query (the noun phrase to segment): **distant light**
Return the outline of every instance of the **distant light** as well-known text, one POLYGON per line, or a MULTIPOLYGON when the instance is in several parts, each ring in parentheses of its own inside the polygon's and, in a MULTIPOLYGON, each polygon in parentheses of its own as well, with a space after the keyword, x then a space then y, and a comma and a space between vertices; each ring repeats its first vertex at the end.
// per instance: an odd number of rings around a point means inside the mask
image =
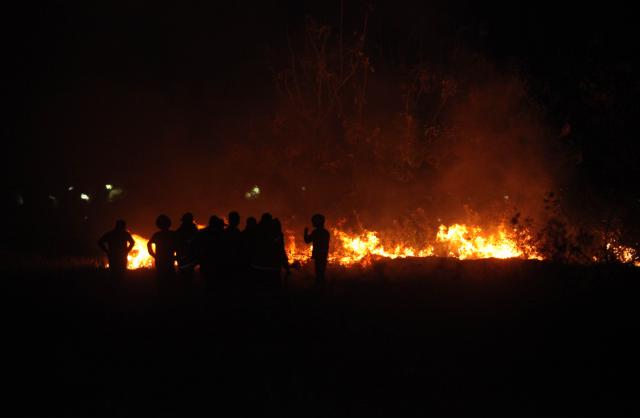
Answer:
POLYGON ((56 201, 57 199, 56 197, 52 195, 48 195, 48 198, 53 201, 56 201))
POLYGON ((89 201, 90 200, 90 196, 84 193, 81 193, 80 195, 80 199, 85 201, 89 201))
POLYGON ((70 186, 66 189, 69 191, 73 191, 74 190, 74 186, 70 186))
POLYGON ((507 200, 509 200, 509 195, 504 195, 504 199, 507 200))
POLYGON ((260 186, 255 185, 251 187, 249 191, 245 193, 245 198, 249 200, 257 199, 261 192, 260 186))
POLYGON ((109 189, 107 200, 108 202, 112 202, 117 199, 123 197, 124 193, 124 190, 118 187, 112 187, 112 189, 109 189))
POLYGON ((109 184, 106 184, 105 187, 106 190, 111 190, 113 189, 113 185, 109 184))
POLYGON ((301 186, 301 189, 303 192, 306 191, 306 186, 302 185, 304 186, 301 186))

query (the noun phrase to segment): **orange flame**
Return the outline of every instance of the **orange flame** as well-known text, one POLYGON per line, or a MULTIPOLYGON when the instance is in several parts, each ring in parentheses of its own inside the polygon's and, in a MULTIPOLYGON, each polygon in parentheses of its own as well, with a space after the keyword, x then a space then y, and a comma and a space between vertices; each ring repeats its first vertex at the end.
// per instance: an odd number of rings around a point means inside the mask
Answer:
POLYGON ((440 225, 436 238, 437 242, 444 244, 447 250, 447 256, 458 258, 462 260, 470 258, 478 259, 485 258, 498 258, 502 259, 511 258, 523 258, 539 259, 533 248, 522 248, 518 245, 517 241, 510 237, 503 225, 500 225, 495 234, 485 234, 481 227, 468 227, 465 225, 455 224, 448 227, 440 225), (532 254, 527 257, 524 256, 527 254, 532 254))
POLYGON ((394 259, 398 258, 415 257, 427 257, 433 255, 433 247, 429 245, 424 246, 424 248, 415 248, 409 245, 395 244, 390 243, 385 245, 378 236, 377 232, 366 230, 359 234, 349 234, 338 229, 333 229, 333 237, 338 240, 337 248, 330 254, 329 261, 345 266, 347 266, 359 263, 366 265, 370 264, 371 259, 377 257, 394 259))
MULTIPOLYGON (((127 268, 132 270, 142 268, 149 268, 154 266, 154 259, 148 252, 147 246, 149 239, 133 233, 131 235, 135 242, 133 249, 130 252, 127 257, 127 268)), ((205 225, 196 223, 197 228, 201 229, 205 227, 205 225)))
MULTIPOLYGON (((367 230, 358 233, 349 233, 337 228, 332 229, 332 249, 329 256, 329 262, 343 266, 351 266, 355 265, 368 266, 375 258, 386 258, 391 259, 413 257, 426 257, 438 255, 461 259, 502 258, 518 258, 541 259, 535 248, 519 244, 515 237, 515 233, 511 233, 502 225, 497 228, 495 233, 488 233, 478 226, 471 227, 460 223, 447 226, 441 224, 433 241, 418 245, 382 239, 379 232, 367 230)), ((133 234, 136 243, 128 258, 128 269, 153 267, 153 260, 146 248, 148 240, 138 235, 133 234)), ((295 233, 289 229, 286 233, 286 249, 290 262, 307 263, 311 258, 312 247, 308 245, 298 245, 295 233)))
POLYGON ((148 252, 147 245, 148 239, 136 234, 131 234, 135 242, 133 248, 127 256, 127 265, 128 269, 151 268, 154 264, 154 260, 148 252))

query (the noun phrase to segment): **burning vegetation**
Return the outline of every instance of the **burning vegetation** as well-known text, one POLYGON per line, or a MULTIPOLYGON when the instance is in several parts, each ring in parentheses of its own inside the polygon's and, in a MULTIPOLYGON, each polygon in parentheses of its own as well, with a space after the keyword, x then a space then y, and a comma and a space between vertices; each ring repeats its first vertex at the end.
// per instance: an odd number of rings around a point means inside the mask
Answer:
MULTIPOLYGON (((369 267, 374 260, 414 257, 450 257, 462 260, 495 258, 500 259, 514 258, 544 260, 545 258, 536 246, 529 232, 524 232, 516 224, 508 227, 503 224, 499 225, 492 231, 484 230, 480 227, 460 224, 440 225, 431 237, 426 238, 421 242, 409 242, 397 237, 365 229, 357 233, 351 233, 339 228, 331 228, 332 243, 328 262, 345 267, 369 267)), ((311 258, 311 247, 301 242, 297 234, 288 229, 286 233, 286 250, 290 263, 307 264, 311 258)), ((128 269, 149 268, 153 266, 153 259, 147 251, 147 239, 134 233, 135 245, 128 257, 128 269)), ((614 243, 606 243, 605 248, 611 261, 640 266, 637 254, 634 248, 614 243)), ((593 255, 591 262, 599 262, 607 260, 593 255)))

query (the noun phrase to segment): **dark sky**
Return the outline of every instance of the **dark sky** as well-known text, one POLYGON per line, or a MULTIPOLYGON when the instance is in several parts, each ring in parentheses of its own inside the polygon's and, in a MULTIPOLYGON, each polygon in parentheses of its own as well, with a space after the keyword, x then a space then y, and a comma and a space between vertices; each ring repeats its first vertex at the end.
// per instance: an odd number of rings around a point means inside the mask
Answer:
MULTIPOLYGON (((103 177, 122 179, 135 172, 131 163, 150 160, 170 150, 199 148, 211 153, 230 140, 223 129, 243 125, 257 113, 264 111, 274 93, 271 71, 274 57, 286 49, 286 33, 300 28, 307 14, 336 27, 340 1, 296 2, 167 2, 125 1, 16 3, 3 11, 2 29, 4 122, 2 133, 7 152, 3 181, 11 187, 26 187, 38 182, 63 183, 79 178, 101 181, 103 177), (110 168, 115 169, 108 177, 102 174, 110 168)), ((556 2, 482 2, 466 1, 414 2, 377 2, 345 1, 345 27, 358 27, 364 8, 371 8, 368 49, 376 65, 393 68, 428 58, 434 60, 459 45, 486 55, 497 63, 522 68, 557 124, 569 117, 591 117, 568 84, 578 85, 582 77, 593 77, 624 97, 617 102, 627 113, 636 107, 630 95, 639 88, 633 77, 636 65, 636 19, 627 7, 615 2, 573 5, 556 2), (623 86, 627 79, 636 85, 623 86)), ((615 123, 624 125, 634 113, 622 114, 615 123)))

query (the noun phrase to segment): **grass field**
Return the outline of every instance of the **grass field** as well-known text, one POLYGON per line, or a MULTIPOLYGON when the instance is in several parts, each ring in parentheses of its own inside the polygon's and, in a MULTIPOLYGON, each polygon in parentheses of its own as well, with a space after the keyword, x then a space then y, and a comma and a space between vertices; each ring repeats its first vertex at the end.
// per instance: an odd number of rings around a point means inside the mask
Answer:
POLYGON ((152 271, 136 271, 117 284, 103 271, 83 270, 5 275, 5 376, 9 383, 7 416, 158 417, 210 416, 349 417, 485 417, 638 416, 639 411, 639 270, 622 266, 566 266, 526 261, 426 259, 381 262, 366 270, 331 271, 329 284, 317 289, 306 272, 294 272, 286 289, 277 291, 249 286, 219 285, 207 292, 198 279, 190 290, 176 284, 159 294, 152 271))

